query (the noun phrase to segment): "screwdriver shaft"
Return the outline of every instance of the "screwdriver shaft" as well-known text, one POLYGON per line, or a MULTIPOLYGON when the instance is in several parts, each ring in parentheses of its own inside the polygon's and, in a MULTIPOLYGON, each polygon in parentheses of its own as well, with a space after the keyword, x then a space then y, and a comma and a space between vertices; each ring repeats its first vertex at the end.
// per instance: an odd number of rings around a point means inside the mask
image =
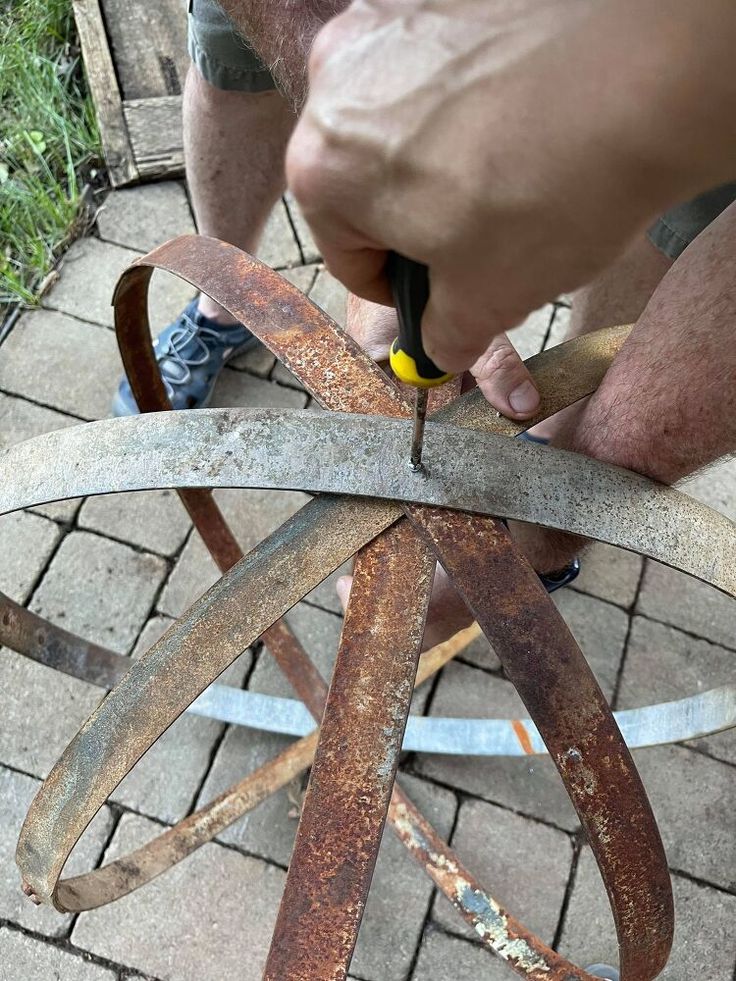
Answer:
POLYGON ((411 470, 420 471, 422 467, 422 454, 428 398, 428 388, 417 388, 415 394, 413 428, 410 461, 411 470))

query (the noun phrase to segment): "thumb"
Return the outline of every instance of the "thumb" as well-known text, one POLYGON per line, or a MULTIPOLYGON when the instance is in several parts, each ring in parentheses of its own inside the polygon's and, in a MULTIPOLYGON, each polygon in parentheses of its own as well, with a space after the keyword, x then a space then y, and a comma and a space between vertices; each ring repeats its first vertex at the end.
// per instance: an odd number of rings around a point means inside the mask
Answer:
POLYGON ((470 369, 485 397, 491 405, 504 415, 512 419, 520 420, 532 417, 540 405, 540 397, 529 372, 507 336, 500 333, 470 369))

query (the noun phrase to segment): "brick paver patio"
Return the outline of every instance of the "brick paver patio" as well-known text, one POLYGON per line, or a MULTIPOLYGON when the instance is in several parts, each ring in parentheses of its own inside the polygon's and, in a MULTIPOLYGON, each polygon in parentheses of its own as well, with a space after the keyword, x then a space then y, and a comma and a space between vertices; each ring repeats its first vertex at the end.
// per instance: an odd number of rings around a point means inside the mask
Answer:
MULTIPOLYGON (((121 981, 140 977, 169 981, 256 981, 260 978, 296 829, 301 783, 270 799, 165 876, 113 905, 72 918, 34 907, 21 895, 13 854, 23 816, 41 781, 100 698, 99 690, 5 651, 0 652, 0 973, 1 981, 121 981)), ((57 623, 126 654, 139 655, 218 575, 174 493, 160 492, 58 503, 0 520, 0 589, 57 623)), ((519 759, 471 760, 410 756, 404 762, 404 787, 492 892, 543 937, 579 962, 616 959, 613 927, 597 871, 551 762, 519 759)), ((74 244, 42 309, 24 315, 0 348, 0 446, 106 414, 121 368, 112 327, 111 291, 118 274, 137 255, 193 226, 183 186, 172 182, 112 193, 98 219, 97 235, 74 244)), ((736 609, 731 601, 671 570, 608 547, 594 547, 575 586, 557 595, 559 604, 615 708, 681 697, 733 679, 736 609)), ((678 918, 674 955, 663 977, 669 981, 736 981, 736 918, 736 734, 731 732, 686 745, 639 751, 635 754, 661 827, 674 879, 678 918)), ((283 747, 287 739, 186 716, 164 736, 96 818, 72 860, 76 871, 102 864, 189 813, 283 747)), ((357 981, 502 981, 514 975, 491 958, 390 834, 386 835, 351 972, 357 981)), ((414 711, 461 716, 520 714, 520 702, 485 643, 478 642, 415 698, 414 711)), ((325 271, 296 210, 281 202, 271 218, 260 255, 340 321, 344 320, 345 292, 325 271)), ((308 395, 263 348, 225 369, 213 405, 307 406, 308 395)), ((226 491, 217 494, 245 549, 253 546, 302 504, 305 495, 226 491)), ((330 671, 341 626, 339 605, 328 581, 287 617, 322 671, 330 671)), ((257 650, 246 652, 227 673, 226 682, 264 693, 290 694, 273 663, 257 650)), ((559 302, 534 313, 515 335, 525 357, 561 339, 569 309, 559 302)), ((736 517, 736 465, 727 462, 692 482, 690 492, 736 517)), ((156 272, 152 306, 158 327, 177 314, 190 295, 190 287, 156 272)))

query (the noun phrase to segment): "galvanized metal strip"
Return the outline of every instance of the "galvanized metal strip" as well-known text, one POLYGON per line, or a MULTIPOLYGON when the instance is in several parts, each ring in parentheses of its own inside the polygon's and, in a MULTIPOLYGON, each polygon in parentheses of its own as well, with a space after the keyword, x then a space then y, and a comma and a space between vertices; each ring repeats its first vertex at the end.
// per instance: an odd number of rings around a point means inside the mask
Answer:
MULTIPOLYGON (((105 689, 111 689, 129 671, 132 661, 126 657, 83 639, 38 616, 0 593, 0 645, 56 670, 105 689)), ((409 716, 402 749, 413 752, 483 757, 501 756, 545 755, 548 751, 531 719, 513 719, 409 716)), ((736 686, 726 685, 677 700, 612 713, 629 748, 640 748, 691 740, 736 727, 736 686)), ((214 682, 185 710, 189 713, 257 730, 298 737, 310 734, 315 730, 314 716, 300 700, 259 694, 214 682)), ((480 633, 476 624, 438 647, 441 657, 446 644, 458 653, 480 633)), ((421 657, 436 656, 432 651, 421 657)))
POLYGON ((113 419, 58 430, 12 446, 0 454, 0 513, 61 499, 110 492, 197 485, 305 490, 318 493, 357 494, 512 518, 574 533, 641 553, 686 572, 731 594, 736 591, 736 569, 732 560, 736 543, 736 526, 729 519, 678 490, 633 473, 578 454, 503 437, 428 422, 423 455, 430 472, 425 476, 415 474, 404 464, 410 424, 400 420, 343 414, 320 414, 305 410, 243 409, 206 409, 180 413, 156 413, 143 418, 113 419), (442 445, 452 446, 452 453, 442 452, 442 445))

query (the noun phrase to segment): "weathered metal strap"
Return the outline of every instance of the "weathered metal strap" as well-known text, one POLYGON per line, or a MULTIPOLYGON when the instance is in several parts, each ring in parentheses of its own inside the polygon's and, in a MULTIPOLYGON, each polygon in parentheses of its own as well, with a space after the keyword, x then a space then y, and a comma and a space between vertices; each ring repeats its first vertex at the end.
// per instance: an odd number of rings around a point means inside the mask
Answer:
MULTIPOLYGON (((57 908, 71 912, 78 912, 110 903, 144 885, 185 858, 305 770, 312 764, 319 732, 315 730, 221 794, 208 804, 135 851, 91 872, 59 881, 57 891, 57 908)), ((420 685, 430 678, 465 646, 469 639, 468 632, 462 632, 454 638, 423 654, 420 660, 416 683, 420 685)), ((413 816, 413 805, 408 804, 408 815, 413 816)))
MULTIPOLYGON (((618 769, 626 772, 634 823, 641 837, 639 852, 649 859, 637 877, 625 875, 627 840, 624 833, 625 817, 622 809, 607 821, 617 833, 604 836, 593 813, 586 826, 612 900, 619 937, 624 978, 651 977, 665 960, 671 936, 671 896, 665 861, 654 820, 636 771, 591 674, 588 689, 598 710, 597 725, 592 735, 577 726, 582 715, 575 712, 575 690, 568 693, 567 715, 560 730, 569 738, 577 735, 592 760, 617 758, 618 769), (631 919, 621 914, 632 901, 651 914, 646 931, 634 930, 631 919)), ((266 295, 279 304, 266 323, 259 323, 258 313, 263 291, 253 291, 258 302, 238 309, 219 287, 214 297, 253 329, 282 359, 285 355, 283 341, 288 336, 287 353, 295 360, 290 366, 326 407, 341 410, 369 405, 371 410, 389 415, 397 414, 397 394, 371 361, 325 317, 312 316, 307 328, 294 335, 291 311, 276 283, 267 283, 268 275, 261 267, 257 285, 271 287, 266 295), (350 360, 339 391, 347 394, 348 404, 341 403, 332 381, 335 376, 335 351, 350 360), (364 390, 373 378, 369 400, 364 390), (323 384, 314 384, 324 371, 323 384), (319 357, 329 349, 329 358, 319 357)), ((576 675, 573 665, 587 671, 580 651, 531 571, 511 547, 506 557, 506 566, 514 566, 519 588, 518 603, 523 607, 525 592, 540 594, 536 605, 539 617, 555 624, 557 641, 555 684, 575 688, 576 675)), ((473 540, 485 531, 497 538, 506 535, 501 528, 481 519, 458 515, 433 515, 425 509, 410 508, 407 512, 442 560, 448 534, 455 559, 466 547, 472 560, 473 540)), ((188 279, 198 275, 202 257, 211 245, 219 278, 231 271, 242 275, 246 267, 260 268, 243 254, 220 243, 203 241, 198 263, 192 263, 191 240, 167 245, 166 255, 175 254, 188 279)), ((590 810, 584 783, 568 778, 562 758, 555 758, 567 789, 582 814, 590 810)), ((519 666, 514 676, 522 698, 534 704, 537 681, 544 687, 543 678, 534 679, 519 666)), ((513 659, 516 643, 497 623, 494 636, 499 657, 513 659)), ((471 587, 463 595, 480 603, 480 621, 493 620, 493 611, 471 587)), ((288 968, 297 974, 300 950, 295 944, 288 968)), ((547 715, 545 740, 555 735, 555 719, 547 715)), ((549 660, 535 660, 536 672, 548 672, 549 660)), ((454 571, 461 577, 466 564, 459 562, 454 571)), ((212 284, 198 283, 213 296, 212 284)), ((313 872, 319 876, 320 866, 314 865, 313 872)))
MULTIPOLYGON (((634 551, 684 571, 728 593, 736 592, 736 569, 732 560, 736 531, 728 518, 682 492, 627 471, 578 454, 486 433, 428 422, 424 456, 430 471, 426 477, 417 476, 404 465, 410 423, 379 417, 314 413, 308 410, 241 409, 208 409, 185 413, 154 413, 143 418, 113 419, 57 430, 6 449, 0 456, 0 514, 37 504, 71 497, 166 487, 191 487, 203 481, 217 487, 300 489, 318 493, 362 495, 515 519, 571 532, 634 551), (438 457, 438 444, 444 436, 454 450, 445 462, 438 457)), ((391 514, 398 519, 402 510, 394 503, 391 514)))
POLYGON ((357 555, 351 592, 316 753, 264 975, 270 981, 343 978, 347 972, 367 898, 394 783, 434 575, 435 560, 405 522, 394 525, 357 555), (411 581, 415 602, 406 604, 404 586, 411 581), (377 606, 373 583, 380 583, 382 604, 377 606), (351 708, 358 703, 357 719, 351 708))

